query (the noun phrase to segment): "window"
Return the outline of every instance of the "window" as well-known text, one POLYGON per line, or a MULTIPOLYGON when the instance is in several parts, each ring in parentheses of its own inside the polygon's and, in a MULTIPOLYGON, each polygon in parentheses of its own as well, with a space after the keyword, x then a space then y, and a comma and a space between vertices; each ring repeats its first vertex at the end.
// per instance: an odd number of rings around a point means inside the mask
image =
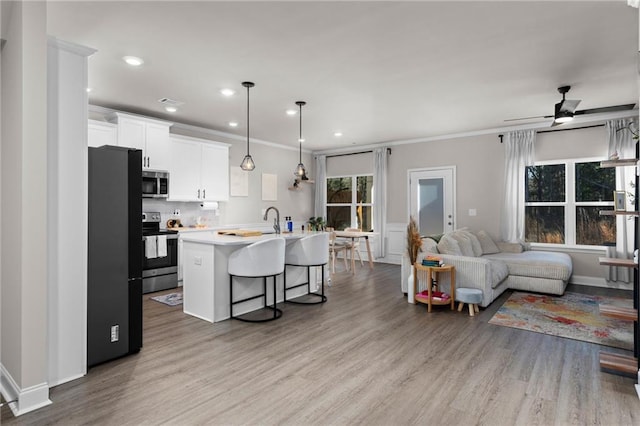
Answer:
POLYGON ((372 230, 372 226, 373 202, 372 198, 373 178, 372 174, 362 176, 332 177, 327 177, 327 226, 340 230, 347 228, 358 228, 364 231, 368 231, 372 230))
POLYGON ((525 168, 525 240, 531 242, 572 245, 602 245, 616 240, 615 216, 599 216, 599 210, 614 210, 613 196, 615 189, 615 168, 599 168, 599 161, 569 160, 570 161, 540 164, 525 168))

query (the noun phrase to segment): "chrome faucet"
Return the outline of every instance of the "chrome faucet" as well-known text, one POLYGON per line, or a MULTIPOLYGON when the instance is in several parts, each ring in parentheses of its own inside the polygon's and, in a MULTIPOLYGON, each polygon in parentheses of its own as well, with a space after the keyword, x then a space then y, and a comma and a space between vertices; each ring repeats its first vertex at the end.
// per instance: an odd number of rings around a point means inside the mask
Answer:
POLYGON ((275 231, 276 235, 281 233, 280 222, 280 216, 279 211, 276 207, 272 206, 271 206, 266 209, 263 219, 265 222, 268 218, 268 214, 271 209, 275 210, 276 214, 276 218, 274 219, 274 223, 273 227, 275 231))

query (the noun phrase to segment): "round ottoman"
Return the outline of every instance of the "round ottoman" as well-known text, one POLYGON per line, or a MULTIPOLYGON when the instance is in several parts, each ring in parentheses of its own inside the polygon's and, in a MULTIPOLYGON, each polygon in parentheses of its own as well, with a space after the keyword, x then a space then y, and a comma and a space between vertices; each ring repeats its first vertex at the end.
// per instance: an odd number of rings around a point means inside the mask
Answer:
POLYGON ((470 316, 475 316, 475 313, 479 313, 478 303, 482 303, 483 294, 481 290, 472 288, 457 288, 455 292, 455 298, 459 303, 458 308, 458 312, 461 312, 465 303, 467 302, 470 316))

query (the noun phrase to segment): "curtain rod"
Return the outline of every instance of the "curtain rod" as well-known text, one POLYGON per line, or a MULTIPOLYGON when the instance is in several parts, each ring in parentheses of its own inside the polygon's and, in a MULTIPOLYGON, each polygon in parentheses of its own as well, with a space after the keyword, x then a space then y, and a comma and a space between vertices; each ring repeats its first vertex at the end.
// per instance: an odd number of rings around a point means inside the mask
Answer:
MULTIPOLYGON (((326 158, 338 157, 345 156, 355 155, 367 153, 371 153, 374 151, 372 150, 368 150, 366 151, 354 152, 350 153, 338 154, 331 155, 327 155, 326 158)), ((391 155, 391 148, 387 148, 387 154, 391 155)))
MULTIPOLYGON (((584 129, 600 127, 604 127, 606 125, 602 124, 597 124, 599 125, 594 125, 578 127, 568 128, 555 129, 545 130, 539 130, 535 132, 537 133, 546 133, 563 131, 567 131, 584 129)), ((500 139, 500 143, 503 143, 503 139, 504 135, 499 133, 498 138, 500 139)))

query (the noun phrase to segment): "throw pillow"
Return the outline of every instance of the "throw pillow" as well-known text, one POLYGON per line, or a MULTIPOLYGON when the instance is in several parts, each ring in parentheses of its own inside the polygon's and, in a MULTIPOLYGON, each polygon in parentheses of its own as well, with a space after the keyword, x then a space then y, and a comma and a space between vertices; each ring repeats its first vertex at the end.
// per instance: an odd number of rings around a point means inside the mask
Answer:
POLYGON ((437 242, 431 238, 427 237, 426 237, 422 239, 423 243, 422 249, 426 252, 433 253, 439 253, 437 246, 437 242))
POLYGON ((472 247, 471 240, 467 237, 463 231, 458 231, 458 230, 451 233, 451 237, 457 241, 463 256, 471 257, 475 257, 472 247))
POLYGON ((445 234, 440 240, 437 246, 439 253, 446 254, 462 256, 463 254, 461 250, 457 241, 452 237, 448 234, 445 234))
POLYGON ((482 250, 482 254, 488 254, 498 253, 501 251, 489 235, 484 230, 480 230, 476 235, 480 243, 482 250))
POLYGON ((467 236, 471 242, 471 246, 473 251, 473 256, 477 257, 481 256, 483 254, 482 247, 476 235, 471 232, 467 230, 462 230, 463 234, 467 236))

